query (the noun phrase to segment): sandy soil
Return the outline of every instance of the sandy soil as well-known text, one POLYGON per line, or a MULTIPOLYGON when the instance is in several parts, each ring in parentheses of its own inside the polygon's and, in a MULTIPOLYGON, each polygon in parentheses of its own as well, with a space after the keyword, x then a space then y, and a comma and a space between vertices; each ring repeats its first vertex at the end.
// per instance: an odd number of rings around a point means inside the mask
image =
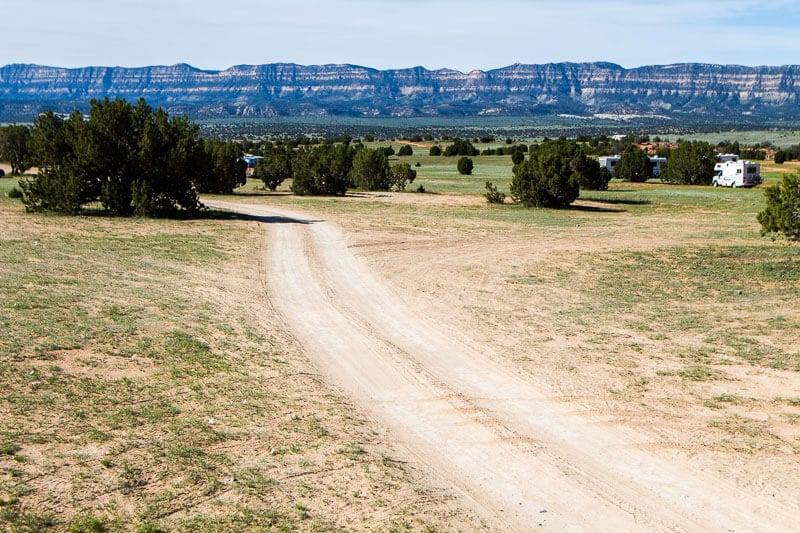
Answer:
MULTIPOLYGON (((368 265, 380 260, 354 256, 348 242, 335 224, 285 210, 206 200, 211 207, 232 209, 260 217, 267 233, 266 288, 271 304, 283 317, 311 359, 329 379, 389 431, 414 461, 429 468, 432 477, 449 482, 474 502, 475 509, 492 525, 505 530, 528 530, 537 524, 559 530, 589 530, 792 531, 800 510, 795 497, 778 498, 723 471, 729 464, 693 460, 692 454, 665 443, 681 436, 641 430, 635 423, 610 423, 609 411, 589 409, 579 398, 593 388, 577 375, 574 383, 555 388, 552 380, 537 379, 507 356, 501 343, 487 341, 475 332, 476 326, 465 312, 452 299, 473 297, 469 291, 453 291, 454 281, 445 299, 402 288, 413 270, 438 268, 438 275, 446 273, 450 256, 435 249, 392 284, 374 275, 368 265), (456 320, 443 319, 449 305, 456 320)), ((474 248, 455 260, 486 262, 487 256, 474 248)), ((554 363, 543 360, 543 369, 554 363)))

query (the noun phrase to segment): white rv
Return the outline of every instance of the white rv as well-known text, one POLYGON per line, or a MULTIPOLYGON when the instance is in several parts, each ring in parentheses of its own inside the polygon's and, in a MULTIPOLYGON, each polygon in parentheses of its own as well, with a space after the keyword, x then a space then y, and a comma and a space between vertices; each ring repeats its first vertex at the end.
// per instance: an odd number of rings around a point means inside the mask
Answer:
POLYGON ((760 173, 760 164, 744 160, 726 158, 714 166, 715 174, 712 180, 712 186, 743 187, 751 187, 756 186, 762 183, 762 179, 760 173))
POLYGON ((662 166, 667 163, 667 158, 661 157, 649 157, 649 165, 650 171, 652 176, 656 177, 660 176, 662 170, 662 166))
POLYGON ((619 161, 621 157, 620 155, 615 155, 613 156, 603 156, 599 158, 599 163, 602 168, 606 168, 610 172, 613 177, 614 173, 614 167, 619 161))
MULTIPOLYGON (((649 157, 648 167, 650 171, 651 176, 655 177, 659 177, 662 170, 662 166, 667 163, 667 159, 662 157, 649 157)), ((616 164, 620 161, 621 157, 620 155, 614 155, 612 156, 603 156, 599 158, 599 163, 602 168, 606 168, 613 176, 616 164)))

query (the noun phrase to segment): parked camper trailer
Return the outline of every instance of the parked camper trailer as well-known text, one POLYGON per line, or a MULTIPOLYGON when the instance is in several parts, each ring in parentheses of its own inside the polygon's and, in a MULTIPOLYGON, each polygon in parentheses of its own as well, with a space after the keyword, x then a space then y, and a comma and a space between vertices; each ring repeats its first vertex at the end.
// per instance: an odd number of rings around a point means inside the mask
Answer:
POLYGON ((649 157, 649 163, 648 163, 651 175, 655 177, 659 177, 661 173, 663 165, 667 163, 667 158, 661 157, 649 157))
POLYGON ((246 154, 241 158, 247 163, 246 174, 247 176, 251 176, 253 173, 256 165, 260 160, 265 159, 261 156, 258 156, 250 154, 246 154))
POLYGON ((743 187, 751 187, 756 186, 762 183, 762 179, 760 173, 760 163, 735 159, 727 159, 716 164, 714 168, 715 172, 712 182, 712 186, 743 187))
POLYGON ((603 156, 599 158, 599 163, 602 168, 606 168, 610 172, 613 177, 614 173, 614 168, 616 164, 620 161, 621 156, 617 155, 612 156, 603 156))
MULTIPOLYGON (((651 176, 655 177, 659 177, 662 170, 662 166, 667 163, 667 159, 662 157, 649 157, 648 166, 651 176)), ((616 164, 620 161, 621 157, 620 155, 614 155, 612 156, 603 156, 599 158, 599 163, 602 168, 606 168, 613 176, 616 164)))

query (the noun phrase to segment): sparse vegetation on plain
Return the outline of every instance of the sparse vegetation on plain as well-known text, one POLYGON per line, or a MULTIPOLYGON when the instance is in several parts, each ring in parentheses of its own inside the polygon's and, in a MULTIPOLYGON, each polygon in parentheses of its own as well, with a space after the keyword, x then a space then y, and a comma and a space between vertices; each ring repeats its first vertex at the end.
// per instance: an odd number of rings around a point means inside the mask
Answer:
POLYGON ((762 227, 761 232, 763 236, 769 233, 781 234, 791 240, 800 240, 800 172, 793 174, 785 174, 781 183, 770 186, 765 192, 766 198, 766 208, 757 215, 762 227))
MULTIPOLYGON (((257 223, 217 215, 192 221, 24 216, 19 200, 8 197, 17 180, 0 181, 0 222, 14 231, 0 235, 0 384, 6 392, 0 407, 5 425, 0 431, 0 524, 6 528, 115 531, 381 528, 470 527, 478 522, 439 504, 450 496, 425 488, 415 489, 417 474, 371 431, 367 421, 323 386, 274 315, 255 313, 248 296, 259 283, 257 223)), ((800 254, 795 243, 760 238, 756 215, 766 207, 765 189, 721 190, 710 187, 606 181, 607 190, 583 191, 567 210, 526 209, 519 205, 486 206, 512 186, 512 156, 477 155, 472 176, 459 175, 454 163, 420 148, 413 155, 389 158, 390 174, 403 165, 404 181, 434 194, 389 193, 307 197, 286 194, 300 183, 282 179, 271 193, 265 181, 252 179, 228 200, 300 209, 335 221, 353 238, 365 260, 392 274, 392 285, 416 298, 424 294, 432 316, 454 328, 470 325, 469 334, 582 408, 657 435, 660 446, 687 452, 712 468, 735 470, 783 491, 776 498, 792 498, 800 486, 784 474, 800 452, 800 403, 791 385, 800 371, 796 334, 800 326, 800 254)), ((786 170, 765 166, 766 184, 777 184, 786 170)))
POLYGON ((17 180, 0 180, 0 225, 8 230, 0 234, 0 412, 0 531, 193 531, 395 529, 402 521, 414 529, 445 528, 458 522, 467 530, 480 522, 466 515, 456 516, 436 503, 450 497, 420 482, 414 468, 388 460, 399 453, 372 432, 368 423, 347 401, 326 389, 268 307, 259 282, 261 236, 259 224, 222 215, 189 221, 26 215, 21 203, 4 195, 17 180))

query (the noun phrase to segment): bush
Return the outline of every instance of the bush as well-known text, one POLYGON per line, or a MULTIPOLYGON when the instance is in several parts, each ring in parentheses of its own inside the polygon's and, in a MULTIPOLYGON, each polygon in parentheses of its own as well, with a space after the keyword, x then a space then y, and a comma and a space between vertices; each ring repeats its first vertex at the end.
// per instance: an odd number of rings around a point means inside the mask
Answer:
POLYGON ((289 148, 278 147, 270 149, 263 158, 257 162, 254 169, 253 176, 259 178, 270 191, 274 191, 286 180, 292 179, 293 175, 292 162, 294 151, 289 148))
POLYGON ((554 207, 559 208, 566 207, 579 197, 579 186, 580 180, 579 176, 571 167, 571 163, 580 149, 576 143, 562 139, 558 140, 546 140, 530 150, 530 158, 514 167, 511 188, 512 197, 527 207, 554 207))
POLYGON ((455 138, 452 144, 446 147, 443 155, 448 157, 453 156, 475 156, 479 155, 479 151, 471 144, 469 140, 464 140, 459 138, 455 138))
POLYGON ((417 193, 425 193, 426 191, 425 187, 421 184, 420 184, 416 190, 417 193))
POLYGON ((349 175, 353 159, 353 148, 346 144, 339 145, 321 145, 310 148, 303 148, 298 150, 293 161, 293 174, 292 193, 299 195, 321 195, 326 196, 345 195, 349 181, 349 175))
POLYGON ((23 193, 21 189, 17 187, 13 187, 7 194, 7 197, 10 198, 14 199, 18 199, 23 197, 23 193))
POLYGON ((389 176, 390 184, 398 191, 404 191, 407 184, 413 183, 416 177, 416 171, 412 169, 410 165, 406 163, 400 163, 390 168, 389 176))
POLYGON ((135 107, 122 99, 110 100, 106 98, 102 101, 92 100, 88 121, 77 111, 65 120, 49 111, 38 116, 31 131, 31 154, 39 170, 37 175, 21 182, 24 203, 28 211, 51 211, 70 214, 78 213, 86 203, 100 202, 109 214, 124 216, 134 214, 153 216, 171 215, 180 212, 195 212, 200 206, 197 194, 200 182, 215 173, 214 160, 206 151, 197 126, 190 123, 186 117, 170 118, 163 109, 153 110, 141 98, 135 107))
POLYGON ((379 149, 361 148, 356 151, 353 159, 352 168, 350 175, 355 187, 366 190, 389 190, 391 184, 390 175, 390 169, 387 156, 384 150, 379 149))
POLYGON ((504 203, 505 198, 505 194, 498 191, 496 187, 490 181, 486 181, 485 185, 486 191, 484 195, 488 203, 493 204, 500 204, 504 203))
POLYGON ((525 156, 525 152, 522 145, 518 145, 513 148, 511 152, 511 158, 514 165, 518 164, 524 161, 525 156))
POLYGON ((473 168, 473 162, 471 158, 467 157, 462 157, 458 160, 457 167, 459 174, 464 175, 471 175, 473 168))
POLYGON ((195 176, 196 187, 200 193, 231 194, 235 188, 246 184, 246 177, 247 164, 242 158, 244 154, 241 145, 232 141, 225 142, 215 139, 209 139, 204 142, 205 156, 208 170, 195 176))
POLYGON ((618 178, 633 182, 644 182, 651 177, 651 173, 649 165, 649 159, 646 153, 642 150, 634 146, 632 146, 623 153, 614 168, 614 175, 618 178))
POLYGON ((690 185, 709 185, 714 175, 714 167, 717 161, 716 155, 712 146, 702 141, 681 141, 672 152, 669 160, 663 168, 660 175, 662 181, 668 183, 690 185))
POLYGON ((766 202, 766 208, 756 216, 761 225, 761 236, 771 233, 782 234, 791 240, 800 240, 800 172, 793 174, 783 174, 782 183, 771 186, 765 190, 766 202))
POLYGON ((607 190, 611 175, 609 171, 605 168, 601 168, 598 161, 592 158, 586 156, 582 148, 570 163, 570 167, 577 175, 581 189, 590 190, 607 190))
POLYGON ((439 145, 435 145, 430 148, 429 153, 430 156, 440 156, 442 155, 442 151, 440 146, 439 145))
POLYGON ((413 155, 413 150, 412 146, 408 144, 404 144, 404 145, 400 147, 397 153, 398 156, 409 156, 413 155))
POLYGON ((782 150, 777 150, 774 156, 774 163, 780 165, 781 165, 786 162, 787 158, 787 154, 786 152, 782 150))

